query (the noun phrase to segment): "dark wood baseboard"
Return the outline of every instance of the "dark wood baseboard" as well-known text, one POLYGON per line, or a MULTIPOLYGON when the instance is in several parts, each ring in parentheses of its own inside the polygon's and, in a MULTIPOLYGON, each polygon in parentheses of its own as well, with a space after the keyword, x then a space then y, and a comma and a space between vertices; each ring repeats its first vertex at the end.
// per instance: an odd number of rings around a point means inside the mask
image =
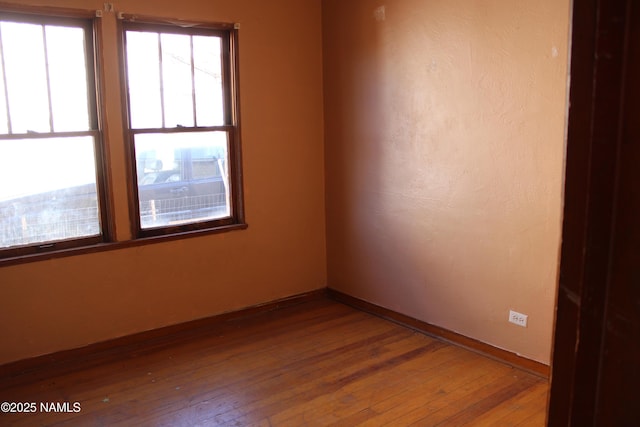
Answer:
POLYGON ((47 374, 64 374, 82 368, 86 368, 149 352, 200 336, 207 330, 227 321, 255 315, 326 297, 357 309, 397 323, 433 337, 470 350, 542 377, 548 379, 550 370, 548 366, 481 342, 393 311, 329 288, 324 288, 313 291, 209 317, 138 333, 92 344, 87 346, 53 353, 0 365, 0 382, 7 383, 17 379, 21 376, 46 370, 47 374))
POLYGON ((288 297, 230 312, 138 333, 88 345, 83 347, 66 350, 0 365, 0 383, 5 383, 16 377, 46 369, 47 373, 62 374, 73 371, 81 367, 90 367, 158 349, 202 335, 204 331, 224 322, 240 318, 257 315, 263 313, 326 297, 326 288, 288 297))
POLYGON ((365 301, 327 287, 327 296, 334 300, 393 322, 400 324, 428 335, 467 349, 526 371, 548 380, 550 375, 550 367, 542 363, 525 358, 516 354, 490 345, 434 325, 416 319, 383 307, 365 301))
POLYGON ((0 414, 0 426, 110 426, 114 425, 147 426, 232 426, 302 426, 310 424, 322 426, 389 425, 455 426, 472 424, 477 426, 544 425, 546 397, 549 386, 546 380, 454 345, 323 296, 303 303, 218 324, 189 337, 188 341, 181 339, 149 350, 145 346, 134 353, 122 353, 114 361, 87 367, 82 362, 71 371, 63 374, 47 367, 0 382, 0 402, 21 402, 26 413, 0 414), (70 408, 56 411, 45 410, 54 403, 70 408), (27 413, 29 405, 38 407, 27 413))

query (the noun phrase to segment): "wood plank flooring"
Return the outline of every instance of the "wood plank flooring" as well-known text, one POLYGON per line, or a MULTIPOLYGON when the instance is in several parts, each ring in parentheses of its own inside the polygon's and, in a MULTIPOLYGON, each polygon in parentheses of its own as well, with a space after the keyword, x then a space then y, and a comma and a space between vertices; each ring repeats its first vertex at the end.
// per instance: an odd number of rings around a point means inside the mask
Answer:
POLYGON ((324 298, 319 298, 286 308, 223 322, 205 331, 152 342, 119 358, 102 361, 78 361, 72 366, 57 366, 2 380, 0 384, 0 402, 36 403, 36 413, 0 413, 0 426, 353 426, 544 426, 548 385, 544 379, 324 298), (41 410, 40 403, 69 403, 69 412, 46 412, 41 410), (79 402, 80 412, 73 412, 75 402, 79 402))

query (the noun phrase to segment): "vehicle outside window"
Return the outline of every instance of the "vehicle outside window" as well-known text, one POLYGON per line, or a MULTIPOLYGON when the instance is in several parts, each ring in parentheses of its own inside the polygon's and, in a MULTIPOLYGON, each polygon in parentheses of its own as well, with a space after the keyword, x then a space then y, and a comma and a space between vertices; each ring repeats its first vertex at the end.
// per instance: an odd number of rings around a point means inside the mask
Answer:
POLYGON ((174 234, 186 231, 214 229, 242 223, 242 216, 239 136, 235 50, 237 33, 233 27, 227 24, 208 26, 177 26, 158 23, 142 22, 134 16, 130 20, 125 16, 123 20, 129 152, 133 169, 131 176, 136 180, 131 201, 135 233, 140 237, 174 234))
POLYGON ((154 135, 147 140, 139 137, 136 143, 136 149, 139 207, 142 228, 148 228, 221 218, 229 216, 226 143, 224 133, 218 134, 206 135, 213 140, 223 138, 218 144, 209 144, 191 147, 189 140, 199 139, 204 136, 185 138, 188 142, 180 142, 177 134, 161 135, 154 135), (168 139, 160 144, 159 140, 168 139))
POLYGON ((94 50, 106 36, 121 41, 124 141, 112 140, 114 146, 124 142, 130 182, 127 188, 132 239, 165 236, 171 238, 192 236, 195 232, 221 232, 245 228, 241 160, 238 58, 238 23, 177 22, 160 17, 148 17, 118 13, 119 26, 100 25, 101 17, 92 9, 28 8, 3 4, 0 8, 0 260, 9 262, 42 259, 37 254, 47 252, 47 257, 76 253, 67 249, 105 250, 115 238, 115 223, 120 221, 111 201, 120 198, 119 189, 109 187, 109 165, 123 166, 122 159, 107 157, 100 114, 107 106, 101 107, 102 91, 118 90, 108 81, 96 82, 101 70, 108 66, 94 50))

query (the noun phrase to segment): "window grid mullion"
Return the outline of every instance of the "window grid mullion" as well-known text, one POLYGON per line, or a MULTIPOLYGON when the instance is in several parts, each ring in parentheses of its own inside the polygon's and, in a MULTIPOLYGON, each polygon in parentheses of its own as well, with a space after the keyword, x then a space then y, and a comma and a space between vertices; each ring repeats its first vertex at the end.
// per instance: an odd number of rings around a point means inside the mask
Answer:
POLYGON ((96 91, 97 81, 96 66, 92 59, 96 57, 95 56, 92 37, 88 37, 93 31, 93 26, 85 27, 84 28, 84 44, 86 77, 87 93, 87 106, 89 113, 89 121, 90 129, 98 129, 100 128, 98 108, 99 96, 98 92, 96 91))
POLYGON ((91 130, 75 131, 49 132, 44 132, 0 134, 0 142, 5 141, 25 139, 57 138, 61 138, 85 136, 92 136, 96 138, 100 135, 100 131, 96 129, 89 129, 91 130))
POLYGON ((220 52, 222 68, 222 74, 223 106, 223 119, 225 124, 232 124, 234 120, 232 108, 232 92, 231 94, 232 80, 231 71, 228 66, 231 62, 230 51, 230 42, 231 44, 230 36, 221 39, 221 43, 224 43, 220 52))
POLYGON ((5 60, 4 51, 4 45, 1 27, 0 24, 0 57, 2 70, 4 91, 5 99, 7 125, 8 133, 12 135, 12 128, 11 115, 9 101, 8 85, 7 81, 5 60))
POLYGON ((43 46, 43 50, 45 66, 45 71, 47 91, 48 108, 49 118, 49 122, 50 130, 53 134, 54 130, 53 116, 52 107, 52 100, 51 85, 49 67, 49 61, 46 35, 45 26, 41 24, 43 46))
POLYGON ((235 127, 232 125, 219 125, 217 126, 187 127, 176 127, 154 128, 142 128, 130 129, 130 132, 134 134, 162 133, 186 133, 209 132, 213 132, 217 131, 228 132, 232 131, 235 127))
POLYGON ((196 104, 196 98, 195 75, 195 71, 194 48, 194 44, 193 37, 191 34, 190 39, 190 47, 191 75, 192 97, 193 122, 195 127, 199 126, 198 125, 197 119, 196 104))
POLYGON ((158 48, 159 62, 158 60, 159 68, 160 97, 161 109, 161 123, 163 128, 166 127, 165 115, 165 97, 164 84, 163 61, 163 53, 161 37, 161 33, 157 33, 158 35, 158 48))

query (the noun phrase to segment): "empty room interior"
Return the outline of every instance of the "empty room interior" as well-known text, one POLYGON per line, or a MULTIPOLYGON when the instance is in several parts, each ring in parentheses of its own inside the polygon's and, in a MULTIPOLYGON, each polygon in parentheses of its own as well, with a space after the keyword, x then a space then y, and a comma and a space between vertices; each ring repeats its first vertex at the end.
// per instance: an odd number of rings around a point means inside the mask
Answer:
MULTIPOLYGON (((37 404, 34 413, 0 414, 0 422, 76 425, 122 425, 441 425, 459 425, 485 419, 484 425, 544 425, 552 353, 561 243, 571 15, 571 1, 363 0, 115 0, 4 0, 0 5, 0 21, 23 22, 42 28, 49 57, 55 56, 54 37, 46 31, 62 18, 91 24, 84 33, 85 60, 93 75, 87 130, 70 129, 57 134, 54 59, 46 63, 51 127, 35 137, 28 125, 22 132, 12 105, 10 64, 3 73, 6 142, 55 143, 76 133, 91 140, 97 228, 80 237, 3 244, 0 248, 0 368, 2 400, 37 404), (160 58, 169 58, 169 42, 134 52, 135 35, 144 30, 222 40, 220 70, 221 121, 203 126, 197 123, 205 108, 193 97, 193 124, 138 125, 152 109, 167 118, 173 107, 161 84, 158 97, 141 97, 133 90, 156 77, 147 69, 138 80, 131 70, 150 64, 145 55, 158 47, 160 58), (217 157, 219 184, 227 198, 204 219, 158 223, 162 183, 144 187, 143 173, 157 178, 166 167, 167 152, 154 170, 140 147, 153 147, 152 135, 222 135, 223 154, 217 157), (64 404, 46 413, 46 402, 64 404), (265 385, 286 380, 282 389, 265 385), (417 387, 410 399, 404 388, 417 387), (458 372, 449 366, 460 360, 458 372)), ((37 187, 83 161, 51 161, 40 170, 40 161, 9 157, 4 150, 0 165, 22 165, 19 177, 37 187)), ((25 215, 3 220, 23 235, 30 226, 25 215)), ((181 158, 193 157, 186 168, 195 178, 197 150, 180 148, 181 158)), ((191 71, 198 74, 197 51, 191 43, 191 71)), ((9 25, 0 35, 3 45, 10 45, 9 25)), ((171 194, 200 191, 185 184, 171 194)), ((4 175, 2 186, 12 187, 16 178, 4 175)), ((8 46, 3 63, 12 63, 8 46)))

